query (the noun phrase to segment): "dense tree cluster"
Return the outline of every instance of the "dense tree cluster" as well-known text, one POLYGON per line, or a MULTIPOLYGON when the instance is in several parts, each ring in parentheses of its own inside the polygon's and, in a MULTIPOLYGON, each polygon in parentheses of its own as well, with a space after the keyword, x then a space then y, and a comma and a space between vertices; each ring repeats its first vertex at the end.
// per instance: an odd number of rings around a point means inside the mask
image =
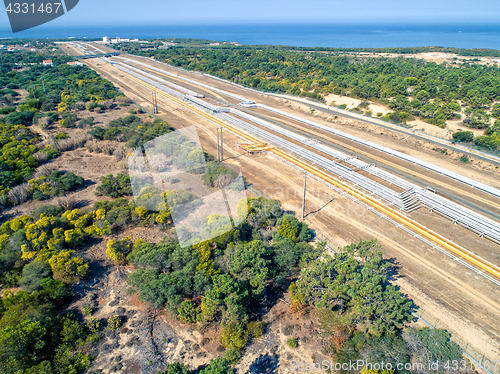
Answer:
POLYGON ((38 141, 38 135, 32 132, 30 129, 23 125, 2 124, 0 119, 0 191, 6 192, 15 185, 27 180, 32 174, 38 163, 33 156, 39 150, 35 145, 38 141))
MULTIPOLYGON (((53 122, 59 121, 62 127, 76 127, 77 114, 67 112, 81 102, 92 102, 99 103, 114 98, 120 94, 112 84, 101 78, 93 71, 86 67, 74 67, 66 65, 68 58, 64 56, 39 53, 15 53, 2 55, 2 68, 4 72, 0 78, 0 101, 8 105, 0 110, 0 195, 5 196, 9 189, 16 185, 29 180, 34 170, 45 159, 33 157, 39 150, 36 146, 40 139, 39 135, 31 131, 28 126, 37 122, 41 127, 48 126, 53 122), (29 94, 26 100, 15 105, 13 100, 19 95, 16 90, 21 88, 27 90, 29 94), (53 67, 39 65, 45 59, 52 59, 54 63, 53 67), (28 68, 23 69, 14 63, 28 63, 28 68)), ((49 147, 40 150, 50 159, 58 156, 59 152, 49 147)))
POLYGON ((109 196, 115 198, 125 196, 132 196, 132 188, 130 178, 127 174, 117 173, 116 177, 111 174, 104 176, 100 177, 101 183, 97 188, 96 195, 99 196, 109 196))
POLYGON ((157 373, 158 374, 234 374, 234 369, 231 368, 228 361, 222 357, 218 357, 215 359, 211 360, 209 364, 198 368, 197 370, 191 370, 186 367, 183 363, 176 362, 167 364, 164 370, 157 373))
MULTIPOLYGON (((63 211, 60 207, 47 205, 37 208, 32 216, 22 216, 0 225, 0 283, 3 289, 18 286, 23 289, 15 294, 9 291, 0 301, 0 372, 5 373, 31 372, 56 373, 75 373, 87 367, 91 358, 85 346, 96 341, 101 325, 97 319, 90 319, 86 325, 81 325, 70 315, 59 315, 60 306, 68 301, 71 292, 67 286, 79 281, 87 274, 89 267, 76 250, 91 236, 106 236, 131 224, 164 226, 162 220, 168 212, 151 211, 140 205, 144 200, 140 196, 136 202, 121 198, 110 201, 101 201, 88 208, 63 211)), ((118 262, 124 262, 133 245, 127 238, 119 242, 111 240, 108 244, 108 255, 118 262)), ((139 253, 140 246, 138 242, 130 257, 142 264, 149 264, 147 257, 139 253)), ((112 316, 108 322, 108 327, 113 330, 121 325, 120 316, 112 316)), ((188 257, 180 252, 174 264, 183 263, 188 257)), ((148 260, 155 264, 156 260, 148 260)))
MULTIPOLYGON (((177 241, 167 236, 157 245, 138 240, 132 250, 118 242, 112 243, 122 257, 126 252, 126 261, 134 265, 136 270, 129 275, 129 284, 138 292, 141 299, 156 307, 164 307, 177 313, 181 322, 220 326, 222 330, 221 342, 227 349, 224 356, 231 362, 238 359, 240 350, 244 348, 250 338, 262 335, 262 324, 254 318, 255 310, 272 288, 286 289, 293 278, 298 276, 301 268, 305 267, 297 284, 292 284, 295 303, 313 305, 318 308, 326 308, 343 316, 345 326, 357 326, 371 336, 391 336, 400 332, 405 322, 410 321, 409 302, 392 286, 386 284, 386 272, 388 265, 382 258, 380 252, 374 249, 374 242, 362 242, 344 248, 340 254, 334 257, 319 257, 325 249, 321 243, 316 246, 309 245, 311 233, 308 227, 289 214, 284 214, 278 201, 257 198, 241 200, 237 212, 248 212, 245 222, 237 228, 228 228, 214 239, 186 247, 180 247, 177 241)), ((207 220, 208 229, 220 230, 219 217, 209 216, 207 220)))
POLYGON ((84 186, 84 179, 80 176, 78 176, 71 172, 63 173, 55 169, 50 175, 28 181, 29 187, 29 191, 35 200, 43 200, 51 198, 55 196, 64 196, 66 192, 73 191, 84 186))
POLYGON ((343 248, 341 252, 335 256, 316 260, 303 270, 297 285, 298 292, 304 295, 305 302, 320 308, 324 308, 337 311, 348 325, 355 325, 360 329, 377 336, 392 335, 411 319, 410 310, 411 303, 407 300, 392 286, 386 283, 386 270, 389 264, 383 260, 381 252, 375 250, 375 241, 370 242, 363 242, 343 248))
POLYGON ((494 117, 499 110, 494 111, 494 103, 500 101, 500 68, 476 64, 472 61, 456 65, 444 63, 440 64, 412 58, 368 57, 300 50, 278 47, 243 47, 211 48, 202 47, 198 48, 176 47, 154 51, 138 51, 134 53, 153 57, 170 64, 215 75, 234 82, 266 91, 287 93, 293 95, 306 96, 322 100, 325 94, 331 93, 378 101, 387 105, 396 111, 383 118, 395 122, 407 122, 415 116, 434 124, 444 127, 447 120, 460 117, 462 105, 466 106, 464 123, 473 128, 488 128, 491 116, 487 111, 492 108, 494 117))
POLYGON ((152 121, 148 121, 144 122, 141 118, 134 115, 129 115, 125 117, 110 121, 106 128, 99 126, 95 126, 89 133, 98 140, 116 140, 127 143, 126 146, 130 148, 135 148, 141 146, 150 141, 156 138, 174 130, 173 128, 163 121, 157 118, 152 121))

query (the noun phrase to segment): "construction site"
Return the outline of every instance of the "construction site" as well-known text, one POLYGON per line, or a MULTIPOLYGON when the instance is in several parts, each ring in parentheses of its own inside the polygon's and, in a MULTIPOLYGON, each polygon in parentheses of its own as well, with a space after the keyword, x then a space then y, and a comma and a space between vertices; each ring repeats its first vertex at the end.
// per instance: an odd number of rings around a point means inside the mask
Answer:
POLYGON ((332 249, 360 240, 377 239, 398 272, 391 281, 419 307, 482 356, 494 359, 500 355, 500 227, 500 185, 498 171, 500 159, 473 151, 467 151, 473 162, 467 166, 456 159, 465 151, 446 142, 397 129, 391 124, 349 117, 314 104, 259 92, 213 77, 172 67, 147 58, 124 54, 93 43, 72 42, 59 45, 66 53, 81 58, 85 64, 113 83, 137 104, 177 129, 196 125, 203 149, 217 159, 238 166, 249 185, 248 196, 260 195, 281 201, 285 209, 295 213, 313 228, 318 239, 325 240, 332 249), (434 151, 434 147, 443 147, 450 156, 434 151))

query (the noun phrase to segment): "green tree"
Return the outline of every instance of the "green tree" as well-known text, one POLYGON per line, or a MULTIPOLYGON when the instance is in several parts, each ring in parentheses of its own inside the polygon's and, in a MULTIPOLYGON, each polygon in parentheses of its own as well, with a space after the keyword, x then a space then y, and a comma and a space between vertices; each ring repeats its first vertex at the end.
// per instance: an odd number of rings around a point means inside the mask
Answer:
POLYGON ((472 142, 474 139, 474 133, 471 131, 456 131, 452 136, 454 141, 459 142, 472 142))
POLYGON ((282 236, 290 239, 295 242, 298 242, 298 232, 296 228, 292 226, 287 218, 284 218, 281 224, 278 228, 278 233, 282 235, 282 236))
POLYGON ((44 261, 36 260, 24 266, 22 272, 22 276, 19 283, 22 288, 27 291, 34 291, 40 289, 42 285, 42 281, 50 276, 50 269, 44 261))
POLYGON ((81 257, 74 256, 75 252, 76 251, 64 250, 59 253, 51 257, 49 261, 55 279, 57 279, 69 284, 74 283, 78 281, 88 273, 88 266, 81 257))
POLYGON ((106 253, 108 257, 112 259, 115 263, 120 264, 125 264, 127 259, 127 255, 132 251, 132 246, 133 244, 130 235, 121 240, 112 239, 108 241, 106 253))
POLYGON ((204 368, 200 369, 199 374, 234 374, 234 370, 229 366, 229 362, 224 358, 222 357, 218 357, 212 360, 211 360, 209 364, 204 368))
POLYGON ((19 323, 13 326, 8 326, 0 330, 0 357, 7 362, 10 359, 21 361, 35 362, 42 354, 46 344, 45 341, 46 328, 42 326, 41 321, 20 321, 19 323))
POLYGON ((178 312, 178 318, 184 323, 193 323, 197 322, 198 318, 200 312, 197 309, 194 303, 188 300, 186 300, 182 302, 177 310, 178 312))
POLYGON ((194 372, 190 370, 185 366, 185 364, 177 362, 173 362, 175 363, 170 363, 166 365, 164 371, 160 371, 156 374, 190 374, 194 372))

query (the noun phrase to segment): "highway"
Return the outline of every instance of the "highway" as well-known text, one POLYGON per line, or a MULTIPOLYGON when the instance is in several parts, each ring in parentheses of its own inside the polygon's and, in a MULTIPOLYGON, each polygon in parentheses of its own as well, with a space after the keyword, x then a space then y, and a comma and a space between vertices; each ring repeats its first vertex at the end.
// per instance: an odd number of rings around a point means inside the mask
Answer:
MULTIPOLYGON (((275 147, 268 150, 268 152, 292 164, 331 185, 336 187, 372 208, 376 211, 394 221, 400 227, 413 232, 414 236, 446 251, 452 257, 456 257, 475 268, 475 271, 500 286, 500 268, 476 255, 418 223, 396 210, 357 190, 314 164, 281 149, 275 147)), ((262 143, 262 139, 254 134, 244 131, 213 114, 197 107, 195 100, 189 103, 181 99, 182 94, 174 95, 169 88, 160 89, 157 84, 149 84, 147 78, 140 78, 109 64, 110 69, 144 87, 156 92, 163 97, 180 106, 204 118, 251 143, 262 143)))

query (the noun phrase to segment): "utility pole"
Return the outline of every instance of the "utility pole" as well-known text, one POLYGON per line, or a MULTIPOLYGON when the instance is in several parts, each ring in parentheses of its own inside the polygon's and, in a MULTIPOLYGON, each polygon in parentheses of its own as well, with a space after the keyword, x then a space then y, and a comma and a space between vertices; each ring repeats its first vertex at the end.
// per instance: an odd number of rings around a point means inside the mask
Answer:
POLYGON ((44 78, 42 73, 42 83, 45 95, 46 95, 46 91, 44 83, 44 78))
POLYGON ((223 162, 224 159, 223 154, 223 129, 224 128, 220 127, 220 158, 220 162, 223 162))
POLYGON ((304 184, 303 197, 302 214, 302 218, 304 221, 305 215, 305 207, 306 199, 306 187, 307 177, 307 173, 305 173, 304 176, 304 184))
POLYGON ((156 93, 155 91, 152 91, 152 102, 153 110, 153 114, 157 114, 158 112, 157 104, 156 93))
POLYGON ((221 127, 217 127, 217 161, 219 162, 223 162, 223 128, 221 127))
POLYGON ((217 132, 217 161, 220 162, 220 147, 219 132, 219 128, 218 126, 216 130, 217 132))

